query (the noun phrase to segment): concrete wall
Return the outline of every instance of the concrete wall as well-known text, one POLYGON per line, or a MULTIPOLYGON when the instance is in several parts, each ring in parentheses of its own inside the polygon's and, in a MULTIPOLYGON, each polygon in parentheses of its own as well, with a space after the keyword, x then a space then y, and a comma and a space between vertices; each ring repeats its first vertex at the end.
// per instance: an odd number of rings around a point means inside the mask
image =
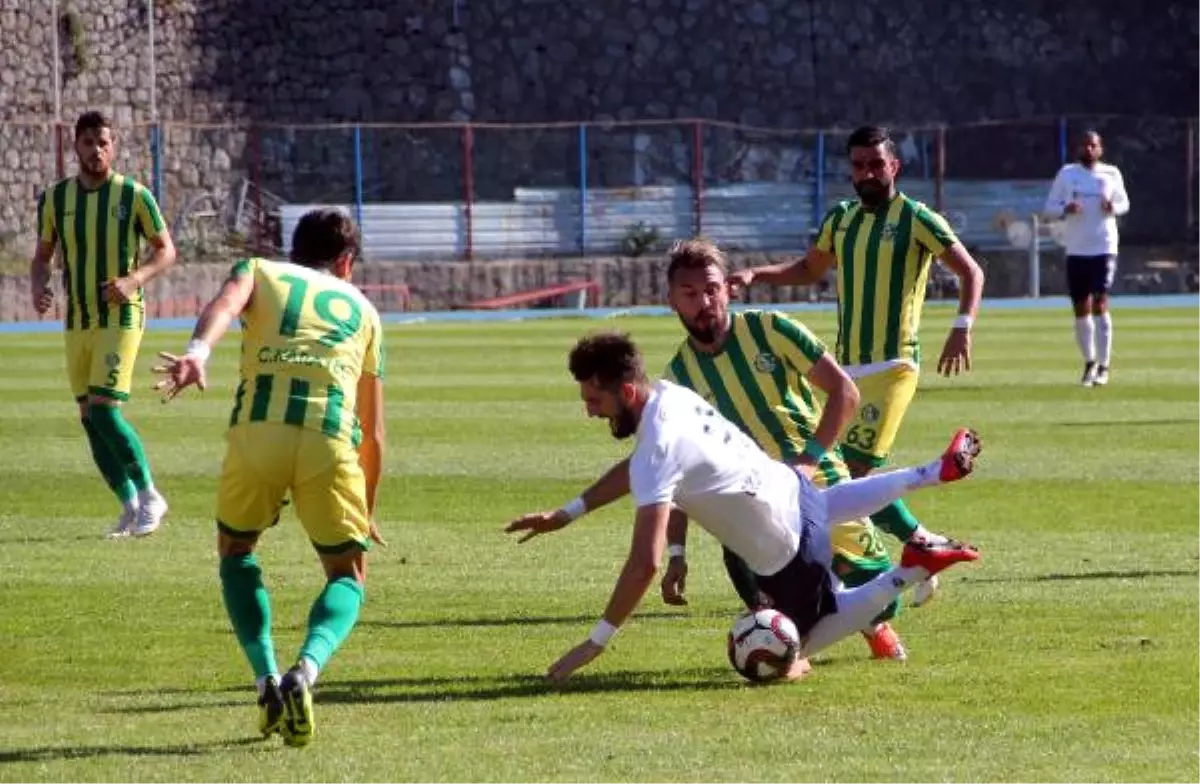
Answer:
MULTIPOLYGON (((1138 4, 1076 0, 865 0, 853 4, 834 0, 609 0, 585 3, 554 0, 157 0, 157 101, 162 120, 181 123, 433 122, 437 121, 529 122, 701 117, 774 127, 824 127, 873 121, 958 123, 991 119, 1110 113, 1139 116, 1105 125, 1113 160, 1126 168, 1136 204, 1126 234, 1173 239, 1184 230, 1184 126, 1153 117, 1197 113, 1197 6, 1191 2, 1152 0, 1138 4)), ((149 175, 148 130, 151 85, 144 1, 60 0, 61 19, 50 19, 50 2, 0 0, 0 239, 29 236, 34 195, 55 174, 50 127, 14 123, 52 118, 52 63, 61 65, 63 115, 69 121, 87 107, 108 110, 123 128, 123 170, 149 175), (55 25, 62 31, 59 51, 50 51, 55 25)), ((352 192, 349 133, 264 130, 255 145, 242 129, 168 128, 164 168, 170 212, 202 192, 225 199, 250 171, 289 201, 347 200, 352 192)), ((461 139, 451 130, 436 133, 368 132, 366 191, 375 200, 461 198, 461 139)), ((476 139, 476 189, 480 198, 509 198, 515 185, 570 185, 577 181, 577 153, 573 131, 480 132, 476 139)), ((950 133, 948 171, 952 177, 1051 177, 1059 161, 1054 123, 950 133)), ((596 185, 631 185, 632 132, 596 130, 589 175, 596 185)), ((714 131, 706 142, 710 175, 719 179, 745 148, 738 134, 714 131)), ((687 129, 648 131, 650 151, 678 149, 687 129)))

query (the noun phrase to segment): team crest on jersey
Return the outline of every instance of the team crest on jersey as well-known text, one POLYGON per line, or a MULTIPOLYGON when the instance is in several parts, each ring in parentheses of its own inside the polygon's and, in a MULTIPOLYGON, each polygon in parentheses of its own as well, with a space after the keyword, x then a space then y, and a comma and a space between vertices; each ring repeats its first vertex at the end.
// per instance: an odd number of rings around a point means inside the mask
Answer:
POLYGON ((874 404, 868 404, 862 408, 861 413, 862 419, 866 422, 872 424, 878 421, 880 417, 880 411, 874 404))
POLYGON ((113 211, 114 218, 120 221, 126 220, 129 215, 128 208, 122 204, 116 206, 113 211))
POLYGON ((895 239, 898 233, 899 229, 898 225, 893 223, 885 223, 881 230, 882 238, 890 241, 895 239))
POLYGON ((778 368, 778 360, 773 354, 764 352, 758 354, 754 360, 754 366, 756 370, 762 373, 772 373, 778 368))
POLYGON ((120 357, 116 352, 111 352, 106 354, 105 359, 106 366, 112 370, 120 366, 120 357))

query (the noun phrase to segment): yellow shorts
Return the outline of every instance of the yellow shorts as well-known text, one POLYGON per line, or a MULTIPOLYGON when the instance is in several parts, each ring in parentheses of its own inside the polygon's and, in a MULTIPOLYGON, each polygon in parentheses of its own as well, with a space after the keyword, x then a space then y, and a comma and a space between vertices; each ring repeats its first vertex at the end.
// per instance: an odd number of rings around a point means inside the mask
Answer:
MULTIPOLYGON (((890 556, 879 536, 876 528, 868 517, 858 520, 845 522, 832 526, 831 541, 834 553, 835 570, 840 568, 844 571, 855 568, 872 569, 872 574, 890 567, 890 556)), ((827 453, 820 469, 813 476, 814 486, 824 489, 852 478, 837 448, 827 453)))
POLYGON ((355 546, 367 549, 370 541, 365 479, 355 450, 346 442, 328 438, 316 431, 278 423, 260 422, 239 425, 229 430, 227 436, 228 445, 220 480, 216 513, 218 525, 223 532, 235 538, 252 538, 276 523, 290 491, 297 516, 314 546, 319 552, 338 553, 355 546))
POLYGON ((129 400, 135 364, 143 333, 142 328, 126 328, 111 327, 65 331, 68 377, 72 395, 80 403, 90 394, 100 395, 121 401, 129 400))
POLYGON ((920 371, 905 363, 855 380, 860 393, 859 406, 841 442, 842 452, 848 460, 866 463, 878 468, 886 463, 901 423, 915 393, 920 371))

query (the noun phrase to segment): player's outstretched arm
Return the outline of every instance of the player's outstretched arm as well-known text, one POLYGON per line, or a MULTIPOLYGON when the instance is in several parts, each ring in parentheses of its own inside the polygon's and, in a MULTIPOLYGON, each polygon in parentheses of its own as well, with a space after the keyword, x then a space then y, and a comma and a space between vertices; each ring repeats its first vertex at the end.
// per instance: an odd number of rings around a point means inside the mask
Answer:
POLYGON ((557 510, 526 514, 512 521, 506 526, 505 531, 509 533, 525 532, 518 543, 523 543, 538 535, 558 530, 585 514, 615 501, 629 493, 629 458, 625 458, 613 466, 578 497, 557 510))
POLYGON ((814 247, 797 261, 740 270, 729 275, 729 286, 733 294, 756 283, 764 283, 770 285, 810 285, 819 281, 834 264, 837 258, 832 254, 814 247))
POLYGON ((960 279, 960 298, 958 316, 947 339, 938 362, 937 371, 946 376, 971 370, 971 329, 975 320, 981 299, 984 282, 984 272, 960 241, 956 242, 946 249, 939 259, 960 279))
POLYGON ((368 514, 371 520, 371 538, 385 547, 386 543, 379 531, 375 518, 377 503, 377 493, 382 474, 384 457, 385 429, 383 380, 377 376, 365 372, 359 379, 357 387, 356 414, 362 430, 362 440, 358 448, 358 462, 364 473, 368 514))
POLYGON ((657 566, 664 551, 668 521, 672 507, 668 502, 638 507, 630 551, 603 616, 587 640, 570 650, 550 667, 546 677, 555 682, 565 681, 575 671, 589 663, 599 655, 618 628, 628 619, 651 585, 657 572, 657 566))
POLYGON ((202 390, 206 388, 205 366, 213 345, 224 335, 232 321, 242 313, 250 302, 254 288, 254 276, 249 274, 236 274, 227 279, 218 295, 204 307, 184 354, 180 356, 160 351, 159 356, 164 363, 153 368, 155 373, 166 377, 154 385, 154 389, 162 393, 164 403, 169 401, 188 386, 196 385, 202 390))

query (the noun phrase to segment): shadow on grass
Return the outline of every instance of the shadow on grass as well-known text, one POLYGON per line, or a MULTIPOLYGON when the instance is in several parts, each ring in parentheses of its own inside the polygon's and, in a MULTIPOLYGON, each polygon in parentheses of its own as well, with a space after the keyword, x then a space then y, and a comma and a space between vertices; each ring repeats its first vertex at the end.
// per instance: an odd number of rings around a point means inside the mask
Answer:
MULTIPOLYGON (((439 619, 409 620, 385 620, 365 619, 358 622, 357 627, 363 628, 419 629, 456 627, 471 628, 494 628, 516 626, 529 626, 591 624, 595 622, 595 613, 586 614, 551 616, 506 616, 467 618, 459 618, 451 617, 439 619)), ((685 611, 658 611, 637 613, 635 618, 639 620, 679 620, 689 618, 733 618, 736 613, 715 611, 689 612, 685 611)), ((307 627, 294 627, 298 629, 307 627)))
POLYGON ((352 681, 331 681, 318 685, 314 698, 321 704, 351 703, 356 704, 479 701, 572 694, 695 691, 739 689, 745 686, 728 668, 716 667, 669 671, 623 671, 607 673, 577 675, 562 685, 551 684, 540 674, 517 674, 493 677, 451 677, 372 679, 352 681))
POLYGON ((22 536, 0 537, 0 546, 15 546, 23 545, 88 541, 101 542, 107 541, 101 533, 95 534, 84 534, 53 536, 22 536))
MULTIPOLYGON (((579 674, 563 685, 550 684, 541 674, 526 673, 494 676, 437 677, 402 677, 377 679, 320 681, 313 694, 317 704, 363 704, 386 703, 469 702, 567 694, 699 691, 743 688, 745 684, 726 667, 655 671, 625 671, 597 674, 579 674)), ((111 714, 148 714, 241 707, 252 704, 252 696, 242 700, 171 700, 155 704, 119 707, 100 711, 111 714)), ((176 697, 216 692, 247 691, 245 687, 216 686, 211 689, 130 691, 111 693, 119 696, 176 697)))
POLYGON ((1135 420, 1078 421, 1074 422, 1052 422, 1048 424, 1053 427, 1087 428, 1092 427, 1103 428, 1107 430, 1116 427, 1183 425, 1196 426, 1197 420, 1193 418, 1179 418, 1175 419, 1135 420))
POLYGON ((1200 570, 1170 570, 1135 569, 1133 570, 1107 570, 1073 573, 1053 573, 1024 577, 974 578, 964 578, 962 582, 979 583, 1011 583, 1108 580, 1173 578, 1186 577, 1194 578, 1200 575, 1200 570))
POLYGON ((263 739, 254 737, 220 741, 204 744, 170 744, 159 746, 44 746, 25 749, 0 750, 0 764, 27 762, 46 762, 116 756, 144 757, 167 756, 201 756, 240 747, 261 744, 263 739))

